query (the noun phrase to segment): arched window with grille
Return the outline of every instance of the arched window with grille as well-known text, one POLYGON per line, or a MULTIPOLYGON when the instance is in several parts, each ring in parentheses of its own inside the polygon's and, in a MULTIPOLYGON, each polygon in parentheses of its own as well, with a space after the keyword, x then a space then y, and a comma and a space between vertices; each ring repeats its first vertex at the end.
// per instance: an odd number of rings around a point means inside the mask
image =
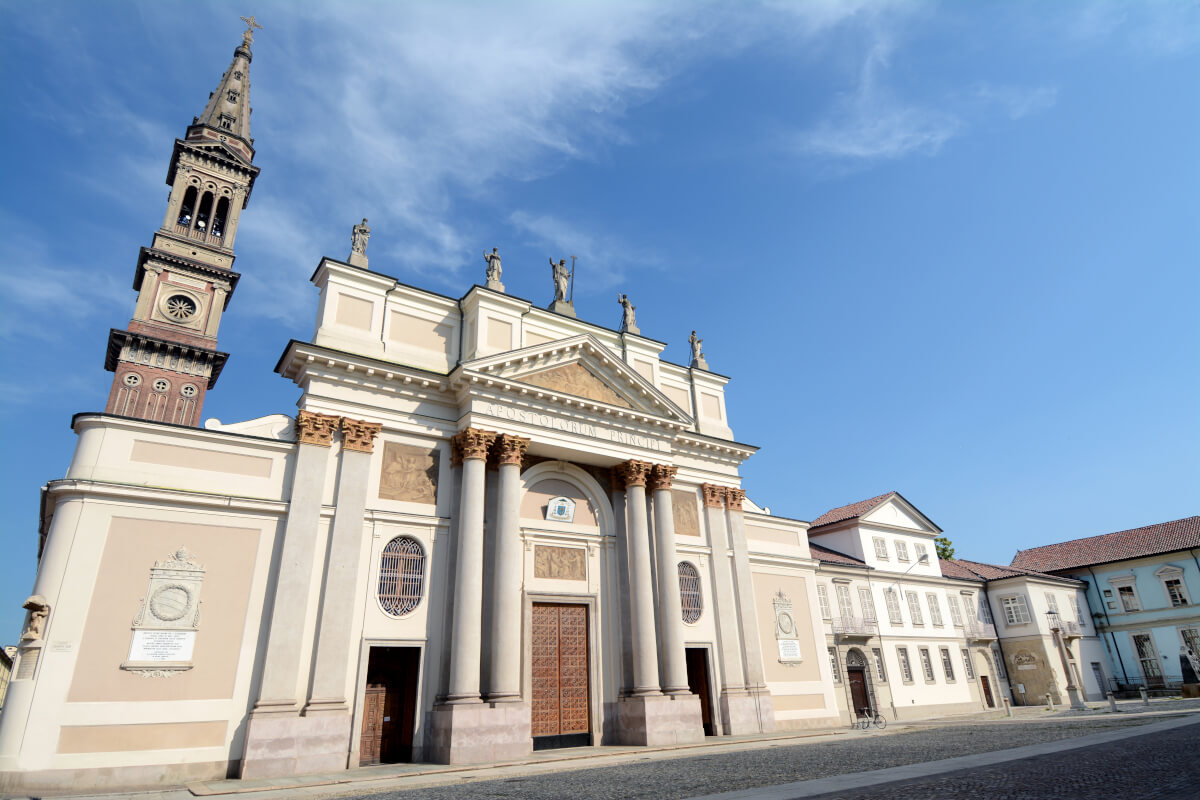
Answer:
POLYGON ((701 616, 703 608, 699 574, 695 566, 688 562, 684 561, 678 564, 678 574, 679 578, 682 612, 682 618, 685 623, 695 623, 701 616))
POLYGON ((419 605, 423 593, 424 553, 420 543, 411 537, 403 536, 391 540, 382 550, 378 589, 379 602, 384 611, 390 615, 398 617, 410 613, 419 605))

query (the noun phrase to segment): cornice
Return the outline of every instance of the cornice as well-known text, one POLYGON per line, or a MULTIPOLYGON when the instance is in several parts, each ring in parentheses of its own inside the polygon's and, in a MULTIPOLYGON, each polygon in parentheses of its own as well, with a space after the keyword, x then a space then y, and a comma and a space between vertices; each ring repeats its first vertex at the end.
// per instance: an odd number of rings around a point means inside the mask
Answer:
POLYGON ((130 340, 136 339, 170 348, 177 348, 183 351, 190 351, 200 356, 207 356, 211 367, 211 373, 208 378, 207 389, 213 389, 230 354, 147 334, 114 328, 110 330, 105 361, 105 370, 116 371, 122 347, 130 340))
POLYGON ((295 448, 295 441, 278 439, 200 427, 180 425, 173 423, 149 421, 141 418, 123 416, 98 412, 79 412, 72 417, 71 428, 77 433, 87 427, 98 424, 102 424, 133 429, 147 429, 152 432, 165 432, 191 439, 206 440, 215 445, 228 444, 229 439, 246 440, 246 443, 280 452, 288 452, 295 448))
POLYGON ((72 496, 134 504, 155 503, 168 503, 175 507, 184 506, 212 511, 223 510, 280 516, 286 514, 289 506, 288 501, 246 496, 226 495, 103 481, 64 478, 47 482, 45 489, 55 503, 72 496))
MULTIPOLYGON (((226 308, 240 278, 240 273, 227 269, 216 267, 149 247, 140 247, 133 283, 133 290, 140 290, 145 271, 145 263, 151 259, 171 266, 175 266, 201 274, 208 278, 229 283, 231 289, 227 292, 223 308, 226 308)), ((160 229, 157 234, 193 246, 197 244, 186 238, 160 229)), ((232 250, 221 252, 232 254, 232 250)))

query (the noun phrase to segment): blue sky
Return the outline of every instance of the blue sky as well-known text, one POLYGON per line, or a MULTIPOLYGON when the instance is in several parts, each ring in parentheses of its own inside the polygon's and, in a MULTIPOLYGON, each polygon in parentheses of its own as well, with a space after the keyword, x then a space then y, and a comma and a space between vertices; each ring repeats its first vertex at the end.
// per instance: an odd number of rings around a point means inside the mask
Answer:
POLYGON ((963 556, 1006 564, 1018 548, 1186 517, 1200 510, 1200 337, 1196 321, 1200 298, 1200 3, 927 3, 923 2, 561 3, 20 3, 3 0, 0 33, 4 112, 0 117, 0 409, 6 422, 0 548, 0 644, 16 640, 35 566, 39 485, 63 475, 74 446, 70 415, 103 408, 112 376, 102 369, 108 329, 128 322, 137 254, 162 219, 171 142, 202 109, 240 39, 240 13, 258 15, 251 95, 260 177, 239 231, 237 269, 244 275, 221 326, 221 347, 233 355, 204 411, 226 422, 293 410, 299 391, 271 371, 287 339, 311 337, 316 293, 307 280, 321 255, 345 257, 352 223, 370 217, 372 268, 455 297, 483 278, 482 249, 500 246, 509 292, 545 305, 553 296, 546 257, 580 256, 575 303, 583 319, 616 327, 618 290, 631 295, 643 334, 670 343, 664 357, 685 362, 689 330, 699 330, 712 368, 733 378, 726 395, 737 439, 763 447, 743 468, 750 497, 781 515, 809 520, 830 508, 896 488, 942 527, 963 556))

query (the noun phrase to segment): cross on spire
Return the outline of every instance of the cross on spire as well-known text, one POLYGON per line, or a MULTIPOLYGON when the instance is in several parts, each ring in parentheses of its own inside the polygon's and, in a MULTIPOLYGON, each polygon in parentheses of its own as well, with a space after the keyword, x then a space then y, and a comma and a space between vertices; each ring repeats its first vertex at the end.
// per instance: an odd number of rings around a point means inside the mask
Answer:
POLYGON ((256 29, 263 29, 261 25, 257 23, 256 17, 252 15, 249 17, 241 16, 240 19, 248 25, 247 29, 243 34, 244 43, 248 46, 253 43, 253 31, 256 29))

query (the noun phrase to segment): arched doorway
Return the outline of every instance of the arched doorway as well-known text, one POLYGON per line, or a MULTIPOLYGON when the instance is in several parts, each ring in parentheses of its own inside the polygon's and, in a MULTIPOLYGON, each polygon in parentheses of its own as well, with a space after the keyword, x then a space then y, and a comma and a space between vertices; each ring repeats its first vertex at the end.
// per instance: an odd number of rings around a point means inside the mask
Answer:
POLYGON ((860 649, 853 648, 848 651, 846 658, 847 686, 849 691, 852 713, 853 717, 873 717, 875 713, 874 693, 872 689, 867 659, 860 649))

